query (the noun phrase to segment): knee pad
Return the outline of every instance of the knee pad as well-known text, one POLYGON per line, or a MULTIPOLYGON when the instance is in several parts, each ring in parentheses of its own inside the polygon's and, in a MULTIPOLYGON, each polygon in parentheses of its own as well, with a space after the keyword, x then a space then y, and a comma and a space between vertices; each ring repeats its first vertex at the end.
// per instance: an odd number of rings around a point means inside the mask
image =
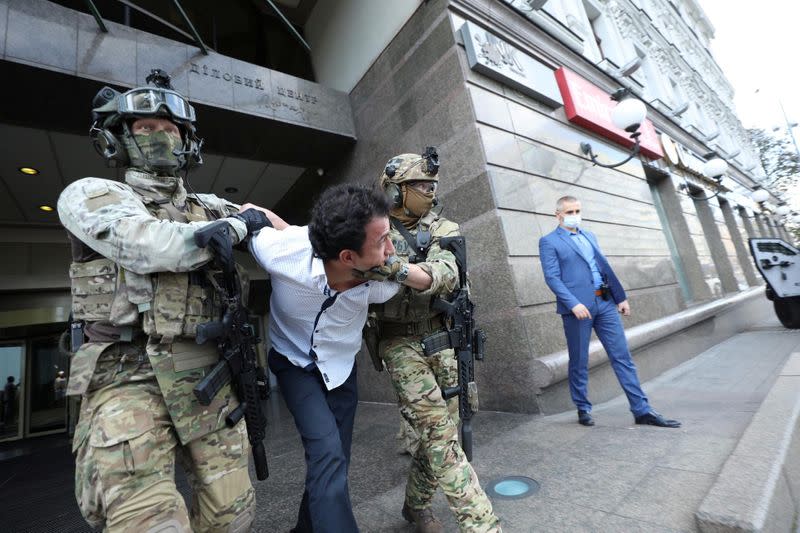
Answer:
POLYGON ((254 519, 255 505, 251 505, 240 513, 228 526, 227 533, 245 533, 249 531, 254 519))
POLYGON ((156 525, 147 530, 147 533, 189 533, 189 531, 178 521, 174 519, 171 519, 156 525))

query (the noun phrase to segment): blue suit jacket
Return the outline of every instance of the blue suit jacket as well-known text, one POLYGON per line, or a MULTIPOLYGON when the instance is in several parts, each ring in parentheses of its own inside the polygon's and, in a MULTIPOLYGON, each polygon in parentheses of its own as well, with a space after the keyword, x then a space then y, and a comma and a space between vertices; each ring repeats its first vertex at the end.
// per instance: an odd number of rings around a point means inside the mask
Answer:
MULTIPOLYGON (((591 269, 588 262, 580 252, 574 237, 570 237, 567 231, 558 229, 539 239, 540 259, 546 283, 557 297, 557 312, 562 315, 571 313, 571 309, 580 302, 589 307, 594 301, 595 291, 591 269)), ((597 265, 609 288, 614 302, 619 303, 626 300, 625 291, 600 249, 595 236, 587 230, 581 230, 582 233, 593 246, 597 265)))

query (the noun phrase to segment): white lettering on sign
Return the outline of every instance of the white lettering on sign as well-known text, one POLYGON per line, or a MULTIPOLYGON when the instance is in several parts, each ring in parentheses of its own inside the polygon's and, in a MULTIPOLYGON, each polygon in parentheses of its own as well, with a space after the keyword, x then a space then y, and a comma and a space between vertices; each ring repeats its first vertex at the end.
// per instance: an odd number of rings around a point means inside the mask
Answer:
POLYGON ((264 86, 262 80, 257 78, 250 78, 236 74, 227 72, 223 72, 217 69, 204 64, 190 63, 191 67, 190 72, 200 75, 224 80, 224 81, 241 85, 259 90, 264 90, 264 86))
POLYGON ((305 102, 315 104, 317 103, 317 97, 306 93, 303 93, 294 89, 291 89, 278 86, 277 88, 277 92, 279 95, 305 102))

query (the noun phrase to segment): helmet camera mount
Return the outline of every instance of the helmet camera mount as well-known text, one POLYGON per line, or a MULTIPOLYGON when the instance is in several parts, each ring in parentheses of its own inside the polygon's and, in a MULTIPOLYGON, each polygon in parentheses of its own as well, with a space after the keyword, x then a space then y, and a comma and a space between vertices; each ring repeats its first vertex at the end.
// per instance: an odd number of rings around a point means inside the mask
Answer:
POLYGON ((422 156, 424 163, 423 169, 422 169, 424 173, 431 176, 435 176, 438 174, 439 166, 440 166, 438 153, 435 147, 428 146, 430 147, 426 147, 425 151, 422 156))
POLYGON ((150 74, 145 78, 146 83, 151 84, 159 88, 171 90, 175 90, 171 84, 171 78, 168 73, 161 69, 151 69, 150 74))

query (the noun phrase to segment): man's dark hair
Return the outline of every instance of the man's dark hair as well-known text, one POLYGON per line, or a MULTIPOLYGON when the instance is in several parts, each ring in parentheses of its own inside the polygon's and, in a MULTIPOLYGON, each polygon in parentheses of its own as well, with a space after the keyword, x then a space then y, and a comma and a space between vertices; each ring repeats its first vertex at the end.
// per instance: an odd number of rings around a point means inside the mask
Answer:
POLYGON ((342 184, 327 188, 318 199, 312 209, 310 222, 308 228, 310 241, 315 255, 323 260, 337 259, 342 250, 349 249, 360 253, 366 237, 366 226, 374 217, 386 217, 389 213, 389 201, 382 191, 361 185, 342 184))

